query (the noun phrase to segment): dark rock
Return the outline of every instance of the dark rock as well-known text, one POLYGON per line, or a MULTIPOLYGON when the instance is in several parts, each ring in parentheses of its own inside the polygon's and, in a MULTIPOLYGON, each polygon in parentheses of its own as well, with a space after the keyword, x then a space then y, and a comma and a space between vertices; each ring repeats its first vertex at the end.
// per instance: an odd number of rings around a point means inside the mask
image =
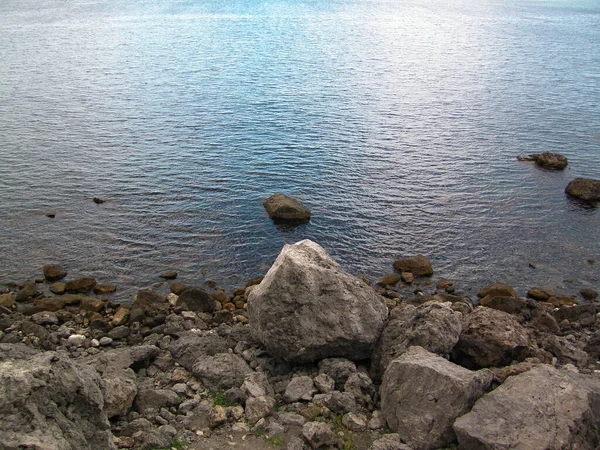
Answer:
POLYGON ((21 330, 24 335, 31 335, 35 336, 42 341, 45 341, 48 337, 49 333, 44 326, 39 325, 29 321, 23 321, 21 324, 21 330))
POLYGON ((572 306, 577 305, 577 301, 575 296, 553 296, 548 299, 547 302, 558 308, 562 307, 563 306, 572 306))
POLYGON ((319 362, 318 366, 320 374, 325 374, 334 380, 336 388, 341 390, 350 376, 358 371, 354 362, 344 358, 327 358, 319 362))
POLYGON ((246 283, 245 288, 249 288, 248 287, 260 284, 262 282, 264 278, 264 276, 259 276, 255 277, 246 283))
POLYGON ((527 303, 524 301, 514 297, 501 297, 488 295, 481 300, 479 305, 498 310, 503 311, 510 314, 519 315, 523 314, 527 309, 527 303))
POLYGON ((64 297, 54 297, 52 298, 43 298, 35 300, 33 304, 33 308, 31 312, 32 314, 36 312, 43 311, 49 311, 56 312, 64 308, 67 303, 65 302, 64 297))
POLYGON ((60 265, 54 264, 51 264, 43 266, 43 272, 45 279, 51 282, 59 281, 65 277, 67 273, 60 265))
POLYGON ((158 412, 162 407, 177 406, 181 401, 179 398, 178 394, 171 390, 166 389, 140 388, 134 401, 134 406, 137 411, 142 414, 150 414, 153 412, 158 412))
POLYGON ((565 319, 573 323, 582 321, 586 324, 591 325, 595 323, 596 315, 600 310, 600 305, 594 304, 587 305, 581 305, 570 307, 564 306, 553 312, 554 317, 559 323, 565 319))
POLYGON ((112 284, 99 284, 101 285, 97 285, 93 288, 93 292, 98 295, 114 293, 117 289, 116 285, 112 284))
POLYGON ((585 367, 588 362, 588 354, 584 351, 580 349, 564 337, 547 334, 539 342, 541 347, 548 351, 557 358, 558 362, 562 365, 569 363, 573 364, 578 367, 585 367))
POLYGON ((516 298, 516 294, 514 289, 510 286, 504 283, 497 282, 487 286, 479 290, 477 294, 479 298, 483 298, 487 296, 498 297, 512 297, 516 298))
POLYGON ((180 295, 187 287, 184 283, 176 282, 172 282, 170 286, 170 291, 175 294, 178 295, 180 295))
POLYGON ((212 313, 215 309, 215 301, 207 292, 199 288, 189 288, 180 293, 177 305, 185 304, 189 310, 199 312, 212 313))
POLYGON ((79 304, 80 311, 98 312, 104 309, 106 305, 105 301, 97 298, 89 297, 82 297, 79 304))
POLYGON ((160 275, 160 277, 164 279, 171 280, 177 278, 178 273, 174 271, 170 271, 160 275))
POLYGON ((144 309, 140 308, 135 308, 129 312, 129 324, 131 325, 135 323, 141 323, 145 320, 146 316, 144 309))
POLYGON ((9 293, 5 294, 0 295, 0 307, 11 309, 15 306, 15 296, 9 293))
POLYGON ((29 281, 24 283, 23 287, 18 291, 15 297, 15 302, 25 302, 31 299, 38 294, 37 292, 36 283, 29 281))
POLYGON ((598 296, 598 292, 592 289, 583 289, 579 292, 585 300, 592 301, 596 300, 598 296))
POLYGON ((181 337, 170 344, 168 348, 175 360, 182 366, 191 371, 194 364, 198 358, 206 356, 213 356, 220 353, 224 353, 228 351, 228 345, 227 340, 216 334, 210 332, 199 334, 189 332, 181 335, 181 337))
POLYGON ((546 301, 550 298, 554 296, 555 294, 552 290, 540 288, 531 288, 527 293, 527 297, 530 298, 540 301, 546 301))
POLYGON ((60 282, 55 282, 57 283, 53 283, 49 286, 49 290, 53 293, 57 295, 63 295, 66 291, 66 283, 60 282))
POLYGON ((204 383, 204 385, 212 389, 219 387, 223 389, 241 386, 244 381, 245 376, 253 371, 243 359, 238 356, 231 353, 221 353, 213 356, 206 356, 198 358, 192 369, 192 373, 204 383))
POLYGON ((547 365, 542 365, 522 374, 508 378, 501 387, 478 400, 470 412, 457 420, 454 425, 460 448, 471 449, 489 449, 512 448, 557 450, 571 448, 594 449, 600 440, 600 382, 595 378, 554 368, 547 365))
POLYGON ((384 375, 381 387, 381 398, 382 412, 391 430, 398 433, 403 441, 415 448, 425 450, 437 449, 453 442, 455 438, 452 425, 456 419, 469 411, 477 399, 481 397, 491 385, 493 374, 487 370, 474 372, 454 364, 420 347, 411 347, 408 351, 390 363, 384 375))
POLYGON ((471 369, 509 365, 513 359, 517 360, 526 358, 529 345, 529 340, 527 332, 514 316, 504 312, 485 307, 478 307, 468 316, 457 344, 452 351, 452 360, 464 367, 471 369))
POLYGON ((72 280, 66 282, 66 291, 70 293, 86 293, 93 289, 96 284, 96 279, 89 277, 84 277, 72 280))
POLYGON ((600 201, 600 180, 580 178, 576 178, 568 184, 565 191, 568 195, 585 201, 592 202, 600 201))
POLYGON ((303 205, 300 201, 296 199, 283 194, 278 193, 269 197, 263 204, 270 218, 276 221, 304 222, 309 220, 311 216, 310 210, 303 205))
POLYGON ((549 152, 545 152, 540 154, 534 154, 530 155, 530 156, 536 164, 536 165, 545 169, 552 170, 562 170, 566 168, 568 164, 567 158, 562 155, 549 152))
POLYGON ((101 204, 105 202, 106 201, 97 197, 94 197, 93 200, 93 202, 97 204, 101 204))
POLYGON ((340 356, 358 360, 370 357, 387 315, 387 309, 384 300, 360 280, 342 271, 339 265, 317 244, 307 239, 293 245, 286 245, 262 282, 251 291, 248 300, 248 311, 251 330, 254 336, 262 342, 273 356, 291 361, 308 362, 328 357, 340 356))
POLYGON ((126 338, 130 333, 130 329, 126 326, 117 326, 108 332, 108 337, 115 340, 122 339, 126 338))
POLYGON ((139 308, 143 310, 145 314, 152 316, 154 315, 167 313, 170 305, 165 297, 150 289, 145 289, 138 292, 134 300, 133 304, 135 308, 139 308))
POLYGON ((394 262, 393 267, 400 272, 409 272, 416 276, 431 276, 433 273, 433 269, 431 264, 428 258, 423 255, 417 255, 412 257, 398 260, 394 262))
POLYGON ((399 282, 401 278, 398 274, 394 273, 393 274, 387 275, 379 279, 376 284, 380 286, 392 286, 399 282))

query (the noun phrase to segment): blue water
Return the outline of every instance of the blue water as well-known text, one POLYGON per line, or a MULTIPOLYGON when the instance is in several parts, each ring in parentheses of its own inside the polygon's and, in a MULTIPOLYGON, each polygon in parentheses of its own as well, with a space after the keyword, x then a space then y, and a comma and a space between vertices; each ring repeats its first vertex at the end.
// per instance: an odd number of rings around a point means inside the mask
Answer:
POLYGON ((324 246, 347 270, 374 278, 389 273, 395 258, 422 252, 430 257, 437 277, 450 278, 467 290, 495 280, 512 283, 521 295, 531 286, 548 286, 571 294, 586 286, 598 288, 600 276, 600 212, 573 202, 564 196, 565 185, 576 176, 600 178, 600 5, 597 1, 327 0, 296 1, 288 0, 1 0, 0 11, 0 283, 40 277, 42 264, 59 261, 73 276, 84 274, 120 285, 117 298, 130 299, 135 289, 154 285, 165 270, 178 270, 180 281, 199 284, 208 279, 230 288, 266 271, 283 245, 309 237, 324 246), (275 191, 298 196, 314 213, 311 222, 292 230, 278 229, 268 219, 261 202, 275 191), (556 151, 570 158, 566 172, 546 172, 516 161, 517 154, 556 151), (108 200, 100 206, 91 201, 93 196, 108 200))

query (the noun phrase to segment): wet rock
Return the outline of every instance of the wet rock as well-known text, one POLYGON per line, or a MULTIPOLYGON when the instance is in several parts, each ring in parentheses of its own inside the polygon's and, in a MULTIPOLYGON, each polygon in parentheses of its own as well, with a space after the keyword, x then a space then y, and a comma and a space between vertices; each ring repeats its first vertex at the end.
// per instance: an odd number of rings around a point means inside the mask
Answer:
POLYGON ((555 295, 553 291, 548 289, 540 288, 531 288, 527 293, 527 297, 530 298, 540 301, 546 301, 550 298, 555 295))
POLYGON ((470 412, 457 420, 454 425, 460 448, 478 449, 515 448, 541 448, 551 450, 571 448, 595 448, 600 439, 600 382, 594 378, 542 365, 522 374, 507 379, 500 387, 478 400, 470 412))
POLYGON ((92 200, 93 202, 97 204, 101 204, 105 202, 106 201, 102 199, 97 197, 94 197, 92 200))
POLYGON ((503 283, 497 282, 480 289, 477 294, 479 298, 483 298, 488 296, 497 297, 511 297, 516 298, 516 293, 514 289, 510 285, 503 283))
POLYGON ((458 342, 452 352, 452 360, 464 367, 472 369, 508 365, 513 360, 523 360, 528 354, 529 340, 527 332, 514 316, 504 312, 485 307, 477 307, 467 318, 458 342))
POLYGON ((126 324, 129 317, 130 308, 125 306, 119 306, 117 310, 115 312, 111 321, 112 325, 115 326, 120 326, 126 324))
POLYGON ((519 315, 523 314, 527 309, 527 303, 520 299, 513 297, 501 297, 489 295, 481 299, 480 304, 482 306, 502 311, 510 314, 519 315))
POLYGON ((307 376, 301 376, 292 378, 285 391, 283 397, 286 402, 291 403, 301 400, 308 401, 312 400, 313 395, 318 392, 311 377, 307 376))
POLYGON ((49 287, 50 292, 51 292, 57 295, 63 295, 66 291, 66 283, 60 282, 54 282, 56 283, 52 283, 49 287))
POLYGON ((25 302, 31 299, 38 294, 37 292, 36 283, 29 281, 24 283, 23 287, 18 291, 15 297, 15 301, 20 303, 25 302))
POLYGON ((160 276, 160 277, 167 280, 171 280, 177 278, 178 273, 175 271, 169 271, 158 276, 160 276))
POLYGON ((588 301, 592 301, 596 300, 598 296, 598 292, 592 289, 583 289, 579 292, 583 298, 588 301))
POLYGON ((176 282, 170 284, 170 292, 176 295, 180 295, 187 287, 184 283, 176 282))
POLYGON ((276 221, 305 222, 309 220, 311 216, 310 210, 302 204, 299 200, 284 194, 277 193, 269 197, 263 204, 270 218, 276 221))
POLYGON ((231 353, 221 353, 216 355, 202 357, 197 360, 192 369, 192 373, 203 382, 204 385, 213 389, 219 387, 226 389, 233 387, 239 387, 244 381, 246 375, 253 371, 244 360, 238 356, 231 353))
POLYGON ((387 315, 387 309, 382 298, 360 280, 342 271, 340 267, 320 246, 309 240, 305 240, 293 245, 286 245, 262 282, 249 294, 248 309, 251 330, 254 336, 263 343, 273 356, 290 361, 309 362, 328 357, 341 356, 359 360, 369 357, 374 347, 387 315))
POLYGON ((433 269, 431 264, 428 258, 423 255, 417 255, 415 256, 395 261, 393 265, 395 269, 401 272, 409 272, 415 276, 429 276, 433 275, 433 269))
POLYGON ((567 185, 565 191, 568 195, 585 201, 592 202, 600 201, 600 180, 580 178, 576 178, 567 185))
POLYGON ((376 284, 380 286, 392 286, 399 282, 401 278, 398 274, 394 273, 385 276, 379 279, 376 284))
POLYGON ((161 295, 150 289, 147 289, 138 291, 133 303, 134 307, 142 310, 145 314, 149 315, 166 314, 169 309, 169 304, 164 296, 161 295))
POLYGON ((12 309, 15 305, 15 299, 14 295, 10 294, 4 294, 0 295, 0 307, 12 309))
POLYGON ((322 422, 307 422, 302 429, 302 434, 312 448, 315 449, 323 447, 332 446, 336 440, 335 436, 330 426, 322 422))
POLYGON ((93 291, 95 294, 99 295, 108 294, 116 292, 117 287, 115 286, 117 285, 112 284, 104 283, 106 284, 101 284, 94 286, 93 291))
POLYGON ((101 388, 102 382, 97 374, 88 367, 77 365, 67 358, 56 352, 45 352, 30 356, 26 359, 16 359, 0 362, 0 442, 7 448, 73 449, 90 450, 104 449, 114 450, 109 423, 103 409, 104 402, 101 388))
POLYGON ((75 279, 66 282, 66 291, 70 293, 86 293, 93 289, 96 284, 96 279, 89 277, 84 277, 75 279))
POLYGON ((95 298, 91 297, 82 297, 79 306, 80 310, 82 311, 99 312, 105 308, 106 302, 100 299, 95 298))
POLYGON ((401 277, 402 281, 408 284, 412 284, 414 281, 414 275, 410 272, 402 272, 401 277))
POLYGON ((404 444, 397 433, 391 433, 385 435, 379 439, 373 442, 373 443, 369 450, 413 450, 409 445, 404 444))
POLYGON ((52 312, 47 311, 43 311, 32 315, 31 320, 35 323, 39 325, 53 325, 59 323, 58 317, 52 312))
POLYGON ((538 166, 548 170, 562 170, 566 168, 568 164, 568 161, 566 157, 562 155, 549 152, 545 152, 540 154, 533 154, 529 156, 535 163, 538 166))
POLYGON ((66 277, 67 273, 60 265, 54 264, 43 265, 43 272, 44 276, 47 281, 52 282, 58 281, 66 277))
POLYGON ((450 362, 420 347, 411 347, 408 351, 390 363, 384 375, 381 387, 381 396, 382 412, 391 430, 398 433, 403 441, 415 448, 424 450, 437 449, 454 441, 455 437, 452 426, 456 418, 468 412, 477 399, 482 396, 491 384, 493 376, 489 370, 473 372, 450 362))
POLYGON ((372 360, 372 373, 376 379, 380 379, 388 364, 394 359, 406 352, 410 346, 418 345, 434 353, 444 355, 449 353, 458 341, 462 330, 460 315, 452 309, 448 303, 428 302, 420 306, 404 305, 392 310, 388 322, 383 330, 372 360))
POLYGON ((553 296, 546 301, 554 306, 559 308, 563 306, 573 306, 577 305, 577 301, 575 297, 576 296, 553 296))
POLYGON ((268 416, 271 414, 276 404, 276 402, 274 398, 266 396, 262 396, 260 397, 251 397, 247 399, 245 407, 245 412, 247 420, 250 425, 256 424, 259 420, 268 416))
POLYGON ((213 312, 215 309, 215 302, 209 293, 199 288, 188 288, 179 295, 178 305, 185 304, 189 310, 193 311, 209 313, 213 312))

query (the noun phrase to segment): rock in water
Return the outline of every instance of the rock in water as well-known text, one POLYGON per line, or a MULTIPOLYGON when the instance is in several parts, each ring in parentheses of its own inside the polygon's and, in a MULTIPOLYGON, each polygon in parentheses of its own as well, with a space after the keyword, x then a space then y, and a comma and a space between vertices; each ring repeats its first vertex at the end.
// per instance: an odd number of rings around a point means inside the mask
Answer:
POLYGON ((43 272, 45 279, 51 282, 59 281, 65 277, 67 273, 60 265, 54 264, 50 264, 43 266, 43 272))
POLYGON ((0 443, 7 448, 74 449, 89 450, 115 450, 110 431, 110 425, 103 409, 104 405, 103 393, 101 389, 102 383, 98 375, 92 368, 77 365, 64 356, 54 352, 37 353, 25 359, 4 360, 0 364, 0 443))
POLYGON ((600 180, 580 178, 576 178, 567 185, 565 192, 570 196, 590 202, 595 202, 600 201, 600 180))
POLYGON ((522 374, 508 378, 500 387, 478 400, 470 412, 457 420, 454 425, 460 448, 471 449, 490 449, 511 448, 556 450, 563 449, 595 449, 600 441, 600 382, 597 378, 557 369, 548 365, 542 365, 522 374))
POLYGON ((278 193, 269 197, 263 204, 271 219, 278 221, 303 222, 308 221, 311 215, 310 210, 303 205, 300 201, 296 199, 283 194, 278 193))
POLYGON ((390 363, 385 373, 381 387, 382 412, 391 430, 399 434, 401 439, 415 449, 424 450, 432 450, 442 447, 456 440, 452 426, 456 418, 469 411, 477 399, 482 396, 491 384, 493 376, 490 370, 474 372, 454 364, 439 356, 429 352, 420 347, 411 347, 404 355, 390 363))
POLYGON ((409 272, 416 276, 431 276, 433 272, 432 266, 428 258, 423 255, 417 255, 415 256, 395 261, 393 265, 395 269, 401 272, 409 272))
POLYGON ((568 161, 566 157, 562 155, 549 152, 545 152, 540 154, 534 154, 530 155, 530 156, 536 164, 538 166, 550 170, 562 170, 566 168, 568 164, 568 161))
POLYGON ((355 360, 369 358, 388 314, 384 299, 360 280, 342 271, 339 265, 317 244, 308 239, 293 245, 286 245, 260 285, 253 289, 248 298, 248 311, 252 334, 263 343, 271 354, 279 358, 300 362, 309 362, 329 357, 340 356, 355 360))

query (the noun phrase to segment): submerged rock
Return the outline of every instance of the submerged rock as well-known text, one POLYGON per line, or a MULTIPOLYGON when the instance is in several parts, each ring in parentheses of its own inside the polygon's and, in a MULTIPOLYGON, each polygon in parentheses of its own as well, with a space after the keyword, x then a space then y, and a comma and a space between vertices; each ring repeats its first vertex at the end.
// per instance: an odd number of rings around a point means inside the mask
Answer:
POLYGON ((565 192, 570 196, 589 202, 596 202, 600 201, 600 180, 580 178, 576 178, 567 185, 565 192))
POLYGON ((328 357, 341 356, 356 360, 369 358, 388 314, 383 298, 360 280, 342 271, 339 265, 317 244, 307 239, 293 245, 286 245, 260 285, 254 288, 248 298, 249 321, 253 335, 262 342, 271 354, 279 358, 300 362, 309 362, 328 357))
POLYGON ((46 280, 52 282, 58 281, 64 278, 68 274, 60 265, 56 264, 49 264, 44 266, 43 267, 43 273, 46 280))
POLYGON ((423 255, 417 255, 415 256, 398 260, 394 262, 393 267, 400 272, 409 272, 415 276, 431 276, 433 273, 433 269, 431 264, 428 258, 423 255))
POLYGON ((303 205, 299 200, 280 193, 278 193, 269 197, 263 204, 270 218, 276 221, 304 222, 309 220, 311 216, 310 210, 303 205))
POLYGON ((545 152, 540 154, 534 154, 530 155, 536 165, 545 169, 552 170, 562 170, 566 168, 568 164, 568 159, 562 155, 549 152, 545 152))

